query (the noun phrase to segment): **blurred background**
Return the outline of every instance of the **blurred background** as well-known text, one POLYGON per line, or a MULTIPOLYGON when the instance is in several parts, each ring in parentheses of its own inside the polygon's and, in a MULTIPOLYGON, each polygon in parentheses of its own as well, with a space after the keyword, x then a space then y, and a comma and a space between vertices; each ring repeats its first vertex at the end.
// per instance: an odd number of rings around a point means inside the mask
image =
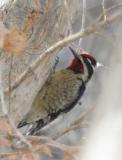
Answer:
MULTIPOLYGON (((48 136, 53 136, 54 132, 59 132, 65 128, 70 126, 70 124, 93 107, 95 108, 84 120, 82 125, 77 130, 73 130, 62 136, 57 139, 59 142, 70 145, 81 145, 81 153, 74 158, 78 159, 80 157, 86 160, 121 160, 122 158, 121 147, 122 149, 122 84, 122 21, 117 21, 106 27, 82 39, 81 48, 86 51, 90 53, 96 57, 97 61, 105 66, 97 69, 96 68, 94 75, 88 85, 84 95, 81 100, 81 104, 77 104, 75 108, 68 113, 61 116, 53 122, 48 126, 41 130, 40 134, 48 136)), ((98 19, 102 12, 102 0, 86 0, 85 23, 84 28, 97 23, 101 20, 104 18, 98 19)), ((81 30, 81 25, 83 9, 83 0, 71 1, 77 9, 74 10, 73 18, 71 17, 72 32, 75 33, 81 30)), ((58 70, 64 68, 69 65, 71 61, 72 55, 68 47, 64 47, 57 55, 59 58, 59 62, 56 69, 58 70)), ((122 11, 122 0, 104 0, 105 9, 112 8, 112 6, 117 6, 106 13, 108 17, 114 15, 122 11)), ((27 62, 29 62, 36 58, 32 55, 27 62)), ((58 151, 55 155, 55 159, 59 159, 59 154, 58 151)), ((2 6, 6 1, 1 0, 0 2, 2 6)), ((79 40, 74 42, 75 44, 79 45, 79 40)), ((13 113, 15 113, 17 107, 14 107, 13 113)), ((24 132, 26 128, 21 130, 24 132)), ((23 112, 19 117, 22 117, 23 112)), ((54 160, 54 156, 52 159, 54 160)))

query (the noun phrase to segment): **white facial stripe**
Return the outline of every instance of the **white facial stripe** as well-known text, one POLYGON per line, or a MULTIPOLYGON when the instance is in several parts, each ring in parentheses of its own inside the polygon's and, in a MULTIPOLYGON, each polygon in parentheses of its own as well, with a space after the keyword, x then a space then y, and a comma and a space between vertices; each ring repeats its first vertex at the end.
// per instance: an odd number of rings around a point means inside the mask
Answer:
POLYGON ((92 65, 91 61, 87 58, 88 62, 92 65))

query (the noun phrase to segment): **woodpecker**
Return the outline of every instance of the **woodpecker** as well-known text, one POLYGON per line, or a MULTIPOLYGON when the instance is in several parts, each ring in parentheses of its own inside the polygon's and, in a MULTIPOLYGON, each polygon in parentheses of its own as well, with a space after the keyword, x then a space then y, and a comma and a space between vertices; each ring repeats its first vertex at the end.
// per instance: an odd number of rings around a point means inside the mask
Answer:
POLYGON ((86 86, 88 82, 91 78, 92 76, 97 63, 96 59, 91 55, 89 53, 83 52, 79 54, 73 48, 69 47, 74 57, 70 65, 65 69, 55 72, 52 76, 44 85, 39 91, 36 96, 32 104, 32 106, 30 110, 25 116, 22 121, 18 124, 18 128, 22 127, 26 125, 30 125, 29 129, 28 134, 33 135, 39 130, 48 124, 55 119, 60 115, 69 111, 74 107, 83 94, 85 90, 86 86))

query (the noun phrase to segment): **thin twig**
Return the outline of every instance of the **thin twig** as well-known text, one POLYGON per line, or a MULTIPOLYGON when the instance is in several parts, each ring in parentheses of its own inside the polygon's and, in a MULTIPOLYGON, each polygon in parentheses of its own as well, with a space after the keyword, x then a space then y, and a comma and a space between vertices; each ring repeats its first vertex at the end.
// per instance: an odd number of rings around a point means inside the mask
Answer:
POLYGON ((104 19, 106 22, 107 18, 105 6, 105 0, 102 0, 102 6, 104 19))
POLYGON ((10 69, 8 74, 9 88, 9 102, 8 109, 8 113, 10 113, 11 103, 11 77, 13 64, 13 55, 11 55, 10 64, 10 69))
MULTIPOLYGON (((81 31, 82 33, 85 29, 85 24, 86 10, 86 0, 81 1, 83 2, 82 13, 82 18, 81 31)), ((83 38, 80 38, 78 46, 81 48, 82 48, 82 42, 83 38)))
MULTIPOLYGON (((108 18, 107 19, 106 21, 102 21, 95 25, 93 25, 85 29, 83 32, 81 31, 75 34, 68 36, 70 37, 65 38, 62 40, 57 42, 41 54, 34 63, 31 64, 30 67, 25 70, 15 81, 12 85, 11 87, 13 90, 17 88, 21 82, 22 82, 28 77, 30 70, 31 67, 31 70, 35 70, 40 64, 45 57, 50 55, 51 56, 53 52, 54 52, 58 49, 60 48, 60 49, 70 43, 78 39, 89 35, 92 34, 106 26, 112 24, 112 23, 121 19, 122 19, 122 13, 119 13, 119 14, 112 16, 108 18)), ((8 91, 8 87, 5 91, 7 93, 8 91)))
POLYGON ((66 11, 67 20, 68 22, 69 34, 70 36, 73 32, 72 31, 72 25, 71 20, 70 11, 69 7, 68 2, 67 0, 64 0, 64 4, 66 11))
POLYGON ((96 107, 94 106, 92 107, 82 115, 76 120, 72 123, 71 123, 69 127, 64 128, 64 130, 60 131, 60 132, 53 135, 52 138, 53 139, 55 140, 63 136, 67 133, 71 131, 75 130, 83 126, 82 125, 82 124, 84 120, 87 116, 93 112, 96 107))
MULTIPOLYGON (((106 9, 106 14, 107 14, 114 9, 115 9, 122 6, 122 3, 118 3, 118 4, 112 6, 106 9)), ((104 13, 102 12, 98 18, 97 17, 96 23, 100 21, 102 18, 102 16, 104 20, 104 13)))
MULTIPOLYGON (((37 79, 37 76, 35 72, 30 68, 30 69, 30 73, 35 77, 33 78, 37 79)), ((25 66, 25 67, 29 67, 28 68, 30 67, 28 63, 27 63, 23 60, 21 60, 22 62, 25 66)))

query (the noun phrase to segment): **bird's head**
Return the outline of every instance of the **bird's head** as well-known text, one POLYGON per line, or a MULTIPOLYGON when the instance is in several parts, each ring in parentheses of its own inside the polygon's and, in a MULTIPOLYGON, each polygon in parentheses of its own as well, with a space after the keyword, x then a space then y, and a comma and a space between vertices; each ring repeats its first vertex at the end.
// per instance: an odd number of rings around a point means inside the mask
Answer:
POLYGON ((69 67, 67 67, 77 73, 84 73, 84 65, 86 65, 89 70, 91 68, 93 71, 94 69, 97 65, 97 61, 96 60, 93 56, 86 52, 82 52, 81 54, 78 54, 73 48, 69 47, 71 51, 74 56, 74 58, 71 63, 69 67))

